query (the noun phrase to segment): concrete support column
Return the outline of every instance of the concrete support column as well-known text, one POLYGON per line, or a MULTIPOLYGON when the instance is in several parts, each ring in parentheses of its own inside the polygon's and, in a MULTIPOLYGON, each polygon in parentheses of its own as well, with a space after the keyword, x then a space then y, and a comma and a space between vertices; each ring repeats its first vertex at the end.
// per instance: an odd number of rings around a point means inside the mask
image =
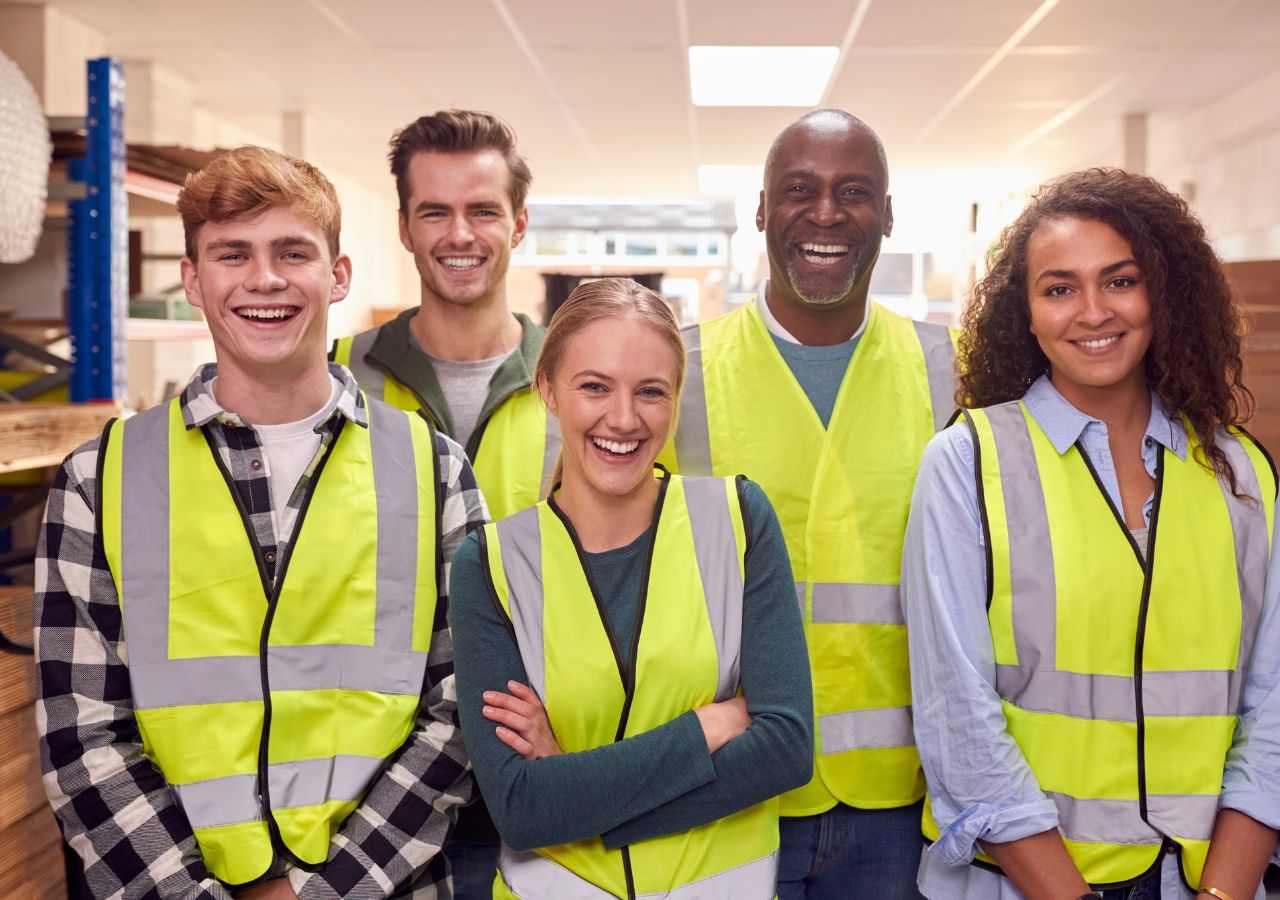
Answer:
POLYGON ((308 154, 315 151, 317 144, 315 140, 315 124, 313 115, 302 110, 286 110, 281 113, 281 151, 298 158, 310 161, 308 154))
POLYGON ((1144 112, 1126 114, 1123 121, 1123 152, 1124 168, 1132 173, 1146 174, 1148 167, 1148 114, 1144 112))
POLYGON ((196 108, 194 85, 189 79, 161 65, 148 60, 126 59, 124 65, 128 95, 126 107, 126 133, 130 141, 160 145, 185 145, 191 143, 196 108))

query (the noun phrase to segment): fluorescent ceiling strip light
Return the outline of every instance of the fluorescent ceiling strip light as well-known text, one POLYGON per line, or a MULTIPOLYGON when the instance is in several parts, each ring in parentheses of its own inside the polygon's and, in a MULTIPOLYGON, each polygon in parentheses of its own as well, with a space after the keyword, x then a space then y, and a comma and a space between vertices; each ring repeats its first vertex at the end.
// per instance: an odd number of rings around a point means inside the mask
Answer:
POLYGON ((1059 2, 1059 0, 1044 0, 1041 4, 974 74, 923 127, 912 140, 909 146, 916 146, 932 133, 941 122, 951 114, 1021 42, 1059 2))
POLYGON ((821 100, 839 54, 839 48, 834 46, 765 47, 761 46, 713 46, 695 45, 688 48, 692 101, 695 106, 808 107, 817 105, 821 100))

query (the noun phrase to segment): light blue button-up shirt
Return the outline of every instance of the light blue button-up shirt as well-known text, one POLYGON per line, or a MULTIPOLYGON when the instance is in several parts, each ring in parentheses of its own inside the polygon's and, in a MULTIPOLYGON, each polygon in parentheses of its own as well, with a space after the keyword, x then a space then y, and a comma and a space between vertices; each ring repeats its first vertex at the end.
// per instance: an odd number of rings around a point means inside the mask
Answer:
MULTIPOLYGON (((995 657, 986 606, 986 576, 971 432, 962 422, 935 436, 923 454, 905 538, 901 585, 905 617, 908 625, 915 734, 941 836, 923 855, 919 878, 920 891, 932 900, 1021 900, 1022 894, 1002 875, 969 864, 982 840, 1000 843, 1017 840, 1058 827, 1056 807, 1043 793, 1019 748, 1008 733, 995 686, 995 657)), ((1273 545, 1264 608, 1243 695, 1243 709, 1225 770, 1220 807, 1236 809, 1273 828, 1280 828, 1280 648, 1280 557, 1273 545)), ((1023 397, 1030 413, 1060 454, 1080 441, 1117 510, 1122 503, 1105 424, 1077 410, 1042 376, 1023 397)), ((1185 460, 1188 439, 1180 419, 1171 418, 1153 394, 1151 416, 1140 448, 1146 469, 1154 477, 1161 447, 1185 460)), ((1168 855, 1162 868, 1162 900, 1181 900, 1194 896, 1182 886, 1174 855, 1168 855)), ((1153 497, 1142 508, 1148 526, 1153 497)))

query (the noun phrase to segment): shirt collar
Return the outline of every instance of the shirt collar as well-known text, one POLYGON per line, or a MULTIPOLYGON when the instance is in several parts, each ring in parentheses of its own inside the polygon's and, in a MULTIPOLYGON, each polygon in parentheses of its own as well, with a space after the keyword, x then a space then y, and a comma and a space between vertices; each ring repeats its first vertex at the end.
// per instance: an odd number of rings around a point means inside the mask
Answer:
MULTIPOLYGON (((211 386, 217 375, 217 364, 211 363, 202 366, 195 372, 183 391, 180 402, 184 422, 188 430, 204 425, 215 420, 224 425, 232 427, 247 427, 251 424, 237 413, 227 411, 218 403, 211 386)), ((346 368, 336 363, 328 362, 328 372, 342 384, 334 412, 317 426, 317 430, 329 421, 333 415, 340 415, 365 428, 368 424, 367 411, 363 397, 353 376, 346 368)))
MULTIPOLYGON (((1047 375, 1041 375, 1031 386, 1022 399, 1033 417, 1059 453, 1064 453, 1079 440, 1087 425, 1104 423, 1081 412, 1062 396, 1047 375)), ((1180 417, 1170 416, 1157 396, 1151 392, 1151 413, 1144 437, 1160 444, 1176 454, 1181 460, 1185 460, 1187 451, 1187 438, 1184 424, 1180 417)))
MULTIPOLYGON (((796 338, 777 320, 769 306, 767 295, 769 280, 767 275, 760 283, 757 293, 757 307, 768 331, 773 335, 785 341, 795 344, 803 344, 796 338)), ((852 341, 861 337, 867 326, 871 304, 869 299, 864 309, 864 317, 857 330, 848 340, 852 341)))

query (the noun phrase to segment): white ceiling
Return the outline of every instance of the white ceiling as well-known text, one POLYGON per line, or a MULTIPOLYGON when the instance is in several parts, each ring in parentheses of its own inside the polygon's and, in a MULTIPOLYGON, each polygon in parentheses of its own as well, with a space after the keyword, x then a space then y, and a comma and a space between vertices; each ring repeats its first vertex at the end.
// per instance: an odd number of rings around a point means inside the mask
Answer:
POLYGON ((692 44, 838 45, 842 51, 823 103, 844 108, 866 119, 884 138, 894 173, 930 170, 967 171, 1003 164, 1043 177, 1064 169, 1119 158, 1122 116, 1131 112, 1165 112, 1198 105, 1280 68, 1280 2, 1273 0, 583 0, 84 0, 51 0, 52 5, 104 31, 112 55, 153 60, 193 80, 201 106, 252 129, 277 128, 281 109, 314 113, 315 157, 373 185, 385 186, 385 147, 392 130, 417 116, 447 106, 488 109, 510 120, 534 169, 536 195, 685 196, 697 194, 696 165, 704 163, 759 163, 774 133, 804 110, 772 108, 695 108, 690 104, 686 47, 692 44))

